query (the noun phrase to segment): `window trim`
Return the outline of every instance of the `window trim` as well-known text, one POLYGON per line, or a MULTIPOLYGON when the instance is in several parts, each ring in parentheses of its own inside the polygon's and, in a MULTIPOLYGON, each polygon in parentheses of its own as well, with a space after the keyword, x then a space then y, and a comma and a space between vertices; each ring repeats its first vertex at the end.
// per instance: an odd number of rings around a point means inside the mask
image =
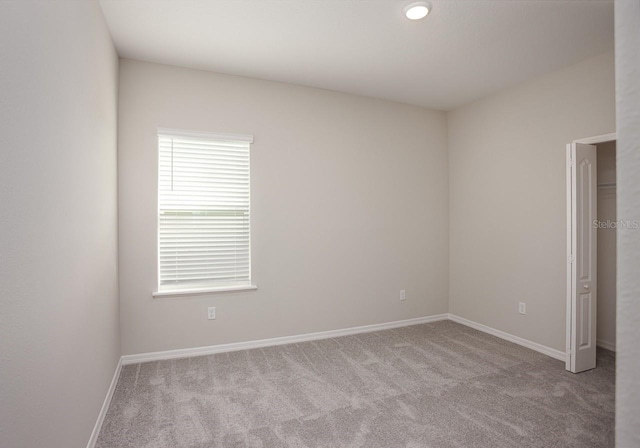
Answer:
POLYGON ((237 134, 225 133, 201 132, 175 129, 158 127, 156 131, 156 137, 160 134, 169 134, 175 136, 181 137, 200 138, 209 140, 213 139, 229 141, 241 141, 250 143, 250 144, 254 142, 254 137, 250 134, 237 134))
MULTIPOLYGON (((257 290, 257 286, 253 283, 252 272, 252 243, 251 220, 249 230, 250 234, 249 247, 249 284, 243 285, 231 285, 211 286, 187 288, 161 288, 160 283, 160 260, 159 256, 160 250, 160 221, 158 212, 160 203, 160 193, 159 182, 156 182, 157 193, 156 200, 156 277, 156 289, 152 294, 152 298, 193 295, 197 295, 214 293, 253 291, 257 290)), ((158 169, 159 157, 157 142, 158 137, 163 134, 168 134, 174 136, 209 140, 238 141, 246 142, 251 145, 254 141, 253 135, 247 134, 237 134, 205 132, 158 127, 156 130, 156 144, 155 148, 157 157, 156 170, 158 169)), ((249 206, 251 210, 251 183, 249 185, 249 206)), ((251 162, 249 163, 249 182, 251 182, 251 162)))
POLYGON ((169 290, 161 290, 153 292, 152 295, 154 298, 175 296, 198 295, 212 293, 237 292, 252 291, 257 290, 257 286, 252 284, 249 285, 213 287, 169 290))

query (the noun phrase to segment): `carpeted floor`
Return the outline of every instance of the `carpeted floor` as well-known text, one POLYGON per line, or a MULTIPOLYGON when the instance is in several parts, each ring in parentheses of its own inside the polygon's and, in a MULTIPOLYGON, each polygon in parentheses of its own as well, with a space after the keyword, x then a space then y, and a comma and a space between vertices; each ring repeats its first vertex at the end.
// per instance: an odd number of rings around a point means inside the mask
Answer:
POLYGON ((380 332, 288 345, 184 359, 124 366, 97 444, 97 448, 330 447, 413 447, 541 447, 614 447, 614 388, 615 354, 600 349, 597 369, 576 375, 564 371, 564 363, 448 320, 380 332))

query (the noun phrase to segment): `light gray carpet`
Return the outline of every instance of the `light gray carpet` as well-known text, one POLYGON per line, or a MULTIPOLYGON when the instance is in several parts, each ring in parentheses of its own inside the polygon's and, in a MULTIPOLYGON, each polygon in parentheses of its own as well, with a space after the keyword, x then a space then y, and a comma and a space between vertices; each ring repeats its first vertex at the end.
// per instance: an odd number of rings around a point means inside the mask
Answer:
POLYGON ((296 344, 178 360, 152 362, 124 367, 97 444, 97 448, 330 447, 439 447, 614 447, 614 353, 599 350, 597 369, 576 375, 564 371, 564 363, 450 321, 445 321, 379 332, 296 344))

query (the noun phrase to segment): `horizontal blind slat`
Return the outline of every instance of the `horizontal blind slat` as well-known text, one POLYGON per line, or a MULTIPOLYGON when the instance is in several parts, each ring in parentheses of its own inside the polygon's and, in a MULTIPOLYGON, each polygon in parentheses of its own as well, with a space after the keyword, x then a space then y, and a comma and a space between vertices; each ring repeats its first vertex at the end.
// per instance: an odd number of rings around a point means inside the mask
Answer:
POLYGON ((170 281, 185 281, 189 280, 193 281, 200 280, 217 280, 222 281, 234 279, 248 278, 248 271, 243 275, 223 275, 225 274, 215 275, 194 274, 174 275, 168 274, 163 278, 163 282, 170 281))
POLYGON ((241 254, 231 257, 205 257, 195 258, 173 257, 165 256, 160 261, 161 264, 170 265, 180 264, 182 266, 210 265, 220 265, 227 264, 231 261, 236 260, 247 259, 250 254, 246 253, 245 254, 241 254))
POLYGON ((229 150, 248 149, 249 145, 249 142, 218 141, 208 141, 192 139, 181 139, 174 136, 160 136, 159 140, 159 144, 164 147, 168 146, 170 147, 172 143, 176 147, 201 148, 207 148, 214 147, 225 148, 229 150))

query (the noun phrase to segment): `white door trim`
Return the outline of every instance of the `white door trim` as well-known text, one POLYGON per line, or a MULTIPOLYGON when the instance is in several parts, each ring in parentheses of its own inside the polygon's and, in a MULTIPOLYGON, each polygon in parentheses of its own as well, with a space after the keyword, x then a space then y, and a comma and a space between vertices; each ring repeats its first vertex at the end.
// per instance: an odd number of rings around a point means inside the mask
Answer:
POLYGON ((574 140, 573 139, 572 143, 578 143, 592 145, 613 141, 617 140, 617 133, 608 133, 610 134, 605 134, 597 136, 586 138, 574 140))
POLYGON ((573 202, 572 191, 572 169, 573 163, 571 153, 572 143, 566 144, 566 211, 567 221, 566 258, 566 321, 565 325, 566 333, 566 340, 565 355, 566 353, 565 366, 566 370, 571 370, 571 333, 572 311, 572 299, 573 269, 572 256, 573 252, 572 247, 572 206, 573 202))
POLYGON ((571 260, 572 252, 572 210, 574 199, 572 188, 572 163, 576 162, 571 160, 571 148, 573 144, 577 143, 593 145, 609 142, 617 140, 617 133, 612 133, 574 140, 566 145, 566 211, 567 217, 566 264, 567 268, 566 273, 566 321, 565 325, 566 341, 566 370, 571 370, 572 349, 571 345, 572 297, 572 287, 573 283, 572 276, 572 271, 573 265, 571 260))

